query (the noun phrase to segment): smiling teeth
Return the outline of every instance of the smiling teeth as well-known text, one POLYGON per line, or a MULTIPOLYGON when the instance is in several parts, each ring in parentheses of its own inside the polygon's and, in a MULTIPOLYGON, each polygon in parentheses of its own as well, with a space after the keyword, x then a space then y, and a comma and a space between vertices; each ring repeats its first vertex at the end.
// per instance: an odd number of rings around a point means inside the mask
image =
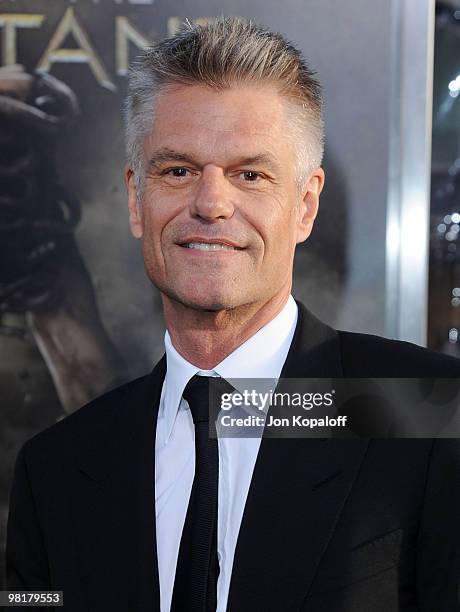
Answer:
POLYGON ((193 249, 213 251, 228 250, 237 250, 233 246, 216 243, 188 243, 184 245, 187 248, 193 249))

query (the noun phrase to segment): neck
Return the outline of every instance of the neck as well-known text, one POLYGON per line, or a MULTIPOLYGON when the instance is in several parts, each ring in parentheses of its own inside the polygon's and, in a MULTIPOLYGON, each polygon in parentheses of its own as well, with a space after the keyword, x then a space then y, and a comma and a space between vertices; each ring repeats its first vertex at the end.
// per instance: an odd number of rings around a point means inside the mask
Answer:
POLYGON ((288 289, 262 303, 252 303, 228 310, 210 311, 200 310, 189 307, 162 294, 165 323, 171 338, 172 343, 176 350, 188 361, 197 367, 204 370, 211 370, 226 357, 275 317, 282 309, 288 300, 291 290, 290 285, 288 289))

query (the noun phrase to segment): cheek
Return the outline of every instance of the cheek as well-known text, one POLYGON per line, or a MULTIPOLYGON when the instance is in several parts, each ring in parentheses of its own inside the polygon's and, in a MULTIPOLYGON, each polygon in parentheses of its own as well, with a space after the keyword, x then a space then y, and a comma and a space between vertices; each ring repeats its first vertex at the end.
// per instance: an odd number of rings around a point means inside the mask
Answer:
POLYGON ((296 219, 294 211, 281 210, 281 207, 275 207, 270 213, 266 214, 263 220, 259 223, 258 230, 263 240, 266 253, 275 255, 281 258, 289 256, 295 245, 295 223, 296 219))
POLYGON ((150 251, 154 251, 156 246, 158 246, 159 242, 160 235, 158 230, 160 226, 160 219, 156 218, 156 216, 152 214, 151 210, 146 210, 144 214, 144 247, 150 251))
POLYGON ((169 224, 178 215, 177 207, 163 198, 155 197, 152 195, 144 200, 144 240, 149 243, 150 250, 159 251, 167 235, 169 224))

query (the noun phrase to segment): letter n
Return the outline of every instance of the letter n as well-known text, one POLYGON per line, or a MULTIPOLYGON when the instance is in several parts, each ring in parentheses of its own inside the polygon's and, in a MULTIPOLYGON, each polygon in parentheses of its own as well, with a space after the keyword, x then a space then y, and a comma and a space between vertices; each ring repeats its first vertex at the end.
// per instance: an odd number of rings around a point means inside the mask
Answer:
POLYGON ((150 42, 140 31, 131 24, 127 17, 121 16, 116 16, 116 58, 117 74, 123 76, 127 74, 129 61, 129 45, 130 41, 140 49, 144 49, 149 46, 150 42))

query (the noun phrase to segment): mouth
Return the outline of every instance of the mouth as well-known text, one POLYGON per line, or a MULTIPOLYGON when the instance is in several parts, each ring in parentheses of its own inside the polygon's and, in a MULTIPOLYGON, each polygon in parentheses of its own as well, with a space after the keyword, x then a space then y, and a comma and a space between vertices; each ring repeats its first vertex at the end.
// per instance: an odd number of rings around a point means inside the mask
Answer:
POLYGON ((244 248, 224 242, 197 242, 188 242, 180 244, 181 247, 193 250, 207 251, 211 252, 222 251, 240 251, 244 248))

